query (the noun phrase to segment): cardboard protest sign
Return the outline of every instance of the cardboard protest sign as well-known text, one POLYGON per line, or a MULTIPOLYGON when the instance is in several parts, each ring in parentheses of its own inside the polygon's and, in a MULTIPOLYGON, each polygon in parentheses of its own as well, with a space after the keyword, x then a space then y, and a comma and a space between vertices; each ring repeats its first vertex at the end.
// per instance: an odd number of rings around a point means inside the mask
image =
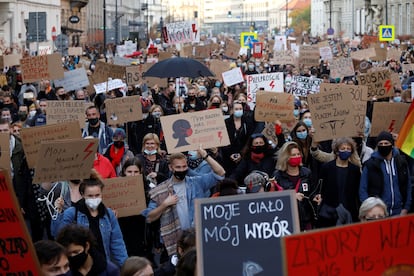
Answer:
POLYGON ((167 23, 166 26, 167 37, 165 37, 165 42, 170 45, 173 44, 177 44, 191 42, 200 42, 200 33, 198 29, 197 22, 195 21, 182 21, 180 22, 167 23))
POLYGON ((214 73, 217 78, 221 79, 223 73, 229 70, 230 64, 227 62, 215 59, 209 61, 209 69, 214 73))
MULTIPOLYGON (((167 87, 167 78, 146 77, 145 77, 143 77, 143 81, 145 81, 148 87, 152 87, 156 85, 158 85, 158 87, 167 87)), ((138 66, 140 71, 142 72, 141 75, 142 75, 154 64, 141 64, 139 65, 138 66)))
POLYGON ((383 48, 374 48, 375 50, 376 55, 372 57, 371 56, 371 60, 376 61, 385 61, 387 58, 387 49, 383 48))
POLYGON ((283 237, 282 242, 284 254, 284 275, 365 275, 369 276, 388 275, 411 275, 414 270, 414 241, 412 237, 414 230, 414 215, 400 216, 370 222, 358 223, 340 227, 334 227, 324 230, 320 230, 283 237))
POLYGON ((62 79, 58 79, 54 81, 55 87, 59 87, 60 86, 64 87, 65 91, 70 91, 79 89, 85 87, 89 86, 89 81, 85 68, 81 68, 77 69, 64 72, 64 78, 62 79))
POLYGON ((81 138, 81 132, 79 128, 79 123, 75 121, 71 122, 63 123, 60 124, 43 126, 27 128, 24 128, 20 131, 22 142, 23 147, 29 167, 34 169, 36 166, 37 156, 41 142, 48 141, 52 141, 64 139, 76 139, 81 138))
POLYGON ((10 172, 11 171, 10 158, 10 134, 6 133, 0 133, 0 169, 2 169, 6 170, 10 172))
POLYGON ((201 276, 206 275, 283 275, 283 262, 281 246, 281 238, 299 232, 299 223, 296 198, 293 190, 270 193, 256 193, 224 197, 195 199, 196 246, 197 250, 197 275, 201 276), (251 251, 254 247, 261 250, 251 251))
POLYGON ((19 65, 20 63, 20 59, 22 58, 20 54, 11 54, 9 55, 4 55, 0 56, 0 68, 3 68, 7 66, 10 67, 10 66, 19 65))
POLYGON ((34 247, 33 246, 31 237, 26 227, 25 219, 23 217, 20 205, 16 197, 12 182, 9 177, 9 173, 5 170, 0 170, 0 196, 1 224, 0 239, 2 246, 2 250, 0 250, 0 258, 1 262, 0 271, 1 275, 42 275, 34 247))
POLYGON ((142 80, 142 72, 139 70, 143 67, 135 66, 128 66, 124 69, 126 69, 126 83, 129 85, 134 85, 139 84, 142 80))
POLYGON ((127 96, 125 97, 117 98, 105 100, 105 104, 107 116, 108 124, 111 125, 122 124, 127 122, 131 122, 135 121, 142 120, 142 109, 141 105, 140 96, 127 96))
POLYGON ((351 52, 351 58, 357 60, 367 60, 373 57, 375 57, 376 53, 374 48, 367 48, 369 49, 365 49, 351 52))
POLYGON ((295 98, 292 94, 282 93, 277 93, 265 91, 258 91, 256 97, 256 106, 255 110, 254 115, 255 120, 259 122, 274 122, 277 120, 284 122, 289 122, 295 120, 293 115, 294 103, 295 98))
POLYGON ((184 46, 181 50, 180 53, 180 57, 192 57, 193 55, 193 46, 191 45, 186 45, 188 46, 184 46))
POLYGON ((372 72, 364 74, 360 74, 357 76, 358 84, 368 86, 368 99, 370 100, 374 98, 374 97, 378 99, 393 96, 394 90, 391 79, 391 75, 389 70, 382 70, 380 71, 372 72))
POLYGON ((249 75, 247 77, 247 96, 249 102, 256 102, 256 95, 257 91, 262 90, 276 92, 284 92, 283 73, 281 72, 277 72, 273 73, 269 73, 249 75))
POLYGON ((103 180, 105 187, 103 190, 103 200, 105 203, 105 205, 112 209, 117 211, 117 217, 126 217, 140 214, 146 207, 146 202, 143 179, 142 174, 137 176, 121 177, 106 179, 103 180))
POLYGON ((402 51, 399 49, 394 48, 390 48, 389 50, 388 48, 387 55, 387 59, 395 60, 396 61, 400 61, 400 58, 402 54, 402 51))
POLYGON ((395 88, 401 90, 402 90, 401 81, 398 73, 396 72, 390 71, 391 75, 391 77, 390 75, 392 83, 394 87, 395 88))
POLYGON ((98 60, 96 63, 95 68, 95 72, 94 70, 93 77, 96 83, 108 82, 108 78, 117 79, 123 79, 125 75, 125 67, 123 66, 107 63, 103 61, 98 60))
POLYGON ((85 113, 88 106, 92 106, 94 103, 88 103, 81 101, 69 100, 71 101, 48 101, 48 104, 46 108, 46 119, 47 125, 59 124, 68 122, 77 121, 80 127, 81 128, 85 127, 85 123, 86 119, 85 113))
POLYGON ((89 178, 98 146, 99 140, 97 139, 74 139, 72 140, 62 140, 43 142, 41 143, 37 157, 37 161, 33 183, 51 182, 55 181, 73 179, 82 179, 89 178), (47 159, 47 163, 43 161, 47 159))
POLYGON ((82 47, 69 47, 68 50, 68 55, 71 56, 81 56, 83 55, 83 51, 82 47))
POLYGON ((285 50, 287 51, 275 51, 273 54, 273 58, 269 60, 271 61, 275 64, 285 65, 286 64, 290 64, 294 65, 297 64, 297 60, 295 56, 293 51, 289 50, 285 50))
POLYGON ((367 104, 368 96, 368 87, 360 85, 335 84, 327 83, 322 83, 320 87, 320 93, 330 92, 351 93, 352 97, 352 102, 354 118, 355 132, 356 134, 360 133, 364 133, 365 125, 366 108, 367 104))
POLYGON ((291 81, 290 85, 290 89, 288 92, 296 96, 301 97, 299 96, 305 97, 309 95, 310 94, 318 93, 320 88, 320 84, 322 83, 322 79, 317 78, 313 78, 295 75, 294 75, 291 81))
POLYGON ((333 58, 332 50, 330 46, 326 46, 324 47, 320 47, 319 50, 320 55, 322 60, 329 61, 327 60, 332 60, 333 58))
POLYGON ((59 54, 53 54, 49 55, 46 55, 29 57, 21 59, 20 61, 22 76, 23 83, 27 83, 34 82, 44 79, 45 80, 49 80, 62 79, 64 76, 64 72, 62 64, 61 55, 59 54))
POLYGON ((228 40, 226 46, 224 54, 225 56, 230 58, 235 59, 238 57, 240 49, 240 45, 234 41, 228 40))
POLYGON ((412 63, 403 63, 401 64, 402 68, 402 71, 405 73, 409 71, 414 71, 414 64, 412 63))
POLYGON ((243 74, 240 67, 237 67, 233 69, 222 73, 223 80, 226 86, 231 86, 239 83, 244 82, 243 74))
POLYGON ((106 93, 108 91, 118 88, 124 87, 125 85, 125 83, 120 79, 113 79, 106 82, 95 84, 94 87, 96 94, 106 93))
POLYGON ((167 147, 168 154, 198 149, 201 144, 203 148, 208 148, 225 146, 230 144, 228 135, 221 109, 211 109, 209 110, 165 116, 161 116, 161 122, 167 147))
POLYGON ((398 133, 401 128, 410 105, 405 103, 381 102, 374 102, 373 112, 372 117, 372 124, 371 129, 370 136, 375 137, 382 131, 387 131, 395 133, 398 133))
POLYGON ((319 64, 320 57, 319 48, 316 46, 309 46, 301 45, 299 48, 299 64, 302 64, 306 66, 318 66, 319 64))
POLYGON ((330 61, 329 63, 330 73, 330 77, 334 79, 338 78, 342 78, 348 76, 353 76, 355 75, 353 63, 351 58, 347 58, 341 57, 342 58, 337 58, 330 61))
POLYGON ((327 92, 310 95, 308 97, 308 103, 312 116, 313 127, 315 131, 313 138, 316 141, 323 141, 341 137, 346 137, 353 136, 352 133, 355 132, 353 108, 352 103, 352 95, 349 93, 343 93, 336 91, 331 92, 327 92))
POLYGON ((278 139, 275 130, 275 123, 271 122, 266 122, 265 125, 264 130, 263 128, 262 134, 270 141, 275 145, 279 144, 278 143, 278 139))

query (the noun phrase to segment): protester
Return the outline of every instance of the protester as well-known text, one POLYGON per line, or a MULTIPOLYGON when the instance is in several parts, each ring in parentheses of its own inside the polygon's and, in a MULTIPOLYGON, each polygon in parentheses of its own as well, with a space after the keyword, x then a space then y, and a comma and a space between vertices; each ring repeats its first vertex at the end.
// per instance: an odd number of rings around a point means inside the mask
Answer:
POLYGON ((68 276, 73 275, 70 273, 69 262, 67 255, 64 247, 58 243, 54 241, 48 240, 41 240, 34 243, 34 246, 39 263, 42 276, 60 276, 64 275, 68 276))
POLYGON ((386 218, 388 216, 387 207, 386 205, 380 198, 376 197, 368 197, 367 199, 363 201, 359 209, 359 217, 360 221, 368 221, 386 218))
POLYGON ((122 168, 125 162, 129 159, 134 157, 134 154, 127 148, 129 148, 125 141, 126 135, 125 131, 121 128, 117 128, 114 132, 112 139, 113 142, 107 148, 103 155, 110 161, 112 165, 115 170, 117 176, 119 176, 122 168))
POLYGON ((154 275, 154 272, 152 268, 151 264, 147 259, 142 257, 132 256, 127 259, 123 266, 122 266, 120 275, 123 276, 138 276, 140 275, 145 276, 149 276, 154 275))
POLYGON ((99 153, 103 154, 108 147, 112 142, 113 132, 111 128, 107 126, 104 122, 100 121, 100 113, 97 107, 91 106, 86 109, 86 116, 88 121, 86 122, 85 127, 82 131, 82 137, 92 136, 99 139, 99 143, 98 150, 99 153))

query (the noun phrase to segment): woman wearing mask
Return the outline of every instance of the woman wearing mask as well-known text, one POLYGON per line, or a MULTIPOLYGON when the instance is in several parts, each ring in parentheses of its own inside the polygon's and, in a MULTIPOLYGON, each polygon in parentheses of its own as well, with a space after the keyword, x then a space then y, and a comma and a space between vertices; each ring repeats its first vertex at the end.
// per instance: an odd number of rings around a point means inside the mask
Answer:
MULTIPOLYGON (((143 121, 142 127, 143 128, 135 130, 137 131, 137 136, 144 137, 147 133, 152 133, 156 134, 159 138, 160 144, 162 150, 166 151, 166 146, 164 137, 161 124, 160 117, 164 115, 162 108, 158 105, 152 105, 149 110, 149 116, 145 119, 143 121)), ((143 138, 138 138, 137 141, 141 140, 143 142, 143 138)))
POLYGON ((51 228, 52 235, 56 237, 60 230, 66 226, 75 223, 89 228, 93 234, 97 241, 97 247, 98 251, 105 255, 107 260, 113 260, 118 266, 122 266, 128 256, 119 225, 113 211, 105 206, 102 202, 102 192, 104 185, 102 181, 98 178, 96 174, 92 174, 91 178, 82 180, 79 189, 82 199, 74 206, 70 207, 64 211, 58 214, 57 219, 52 221, 51 228))
POLYGON ((176 114, 183 113, 184 111, 184 106, 185 106, 184 102, 184 98, 180 96, 174 96, 173 101, 172 99, 176 112, 176 114))
POLYGON ((221 109, 224 117, 224 119, 226 119, 230 117, 229 106, 227 102, 223 102, 221 105, 221 109))
POLYGON ((248 140, 249 136, 253 133, 254 125, 252 121, 246 119, 244 115, 243 106, 241 102, 235 101, 233 104, 233 108, 232 113, 229 118, 225 120, 226 127, 229 137, 230 145, 223 147, 222 150, 223 165, 226 172, 226 176, 229 176, 241 160, 241 152, 248 140))
POLYGON ((359 199, 358 193, 361 174, 359 167, 352 164, 349 160, 352 155, 356 150, 355 142, 350 138, 345 137, 334 140, 332 148, 336 156, 336 159, 327 163, 323 164, 320 172, 321 194, 322 203, 319 212, 319 220, 318 222, 320 227, 327 227, 346 224, 358 221, 359 199))
POLYGON ((313 171, 311 167, 312 167, 312 163, 313 161, 312 157, 310 153, 310 148, 312 144, 312 140, 311 136, 309 132, 309 129, 305 123, 301 121, 299 121, 292 130, 291 135, 292 141, 296 142, 299 146, 301 151, 302 158, 302 162, 304 166, 309 168, 313 171))
POLYGON ((316 204, 314 204, 312 200, 315 195, 315 188, 312 182, 312 172, 307 168, 302 166, 302 157, 299 146, 294 142, 286 142, 279 151, 276 169, 273 174, 275 180, 274 185, 275 190, 279 191, 286 190, 295 190, 299 213, 301 231, 312 229, 316 218, 316 204))
POLYGON ((113 143, 109 145, 104 154, 103 154, 111 163, 115 170, 117 176, 119 176, 124 163, 130 158, 134 158, 134 154, 128 149, 128 145, 125 142, 126 134, 124 130, 118 127, 114 132, 113 139, 113 143))
POLYGON ((109 259, 105 259, 105 255, 101 253, 97 247, 96 238, 90 230, 84 226, 72 224, 63 228, 59 233, 56 241, 65 247, 72 275, 76 276, 81 275, 93 275, 100 276, 113 275, 115 276, 120 275, 120 269, 113 263, 109 259))
POLYGON ((234 179, 239 183, 243 183, 244 178, 250 173, 255 170, 267 173, 267 175, 271 175, 273 172, 276 164, 276 160, 274 157, 274 151, 270 145, 268 139, 261 133, 253 133, 250 137, 245 147, 242 152, 242 158, 236 169, 231 173, 230 178, 234 179))
POLYGON ((222 98, 218 95, 215 95, 211 97, 208 102, 208 108, 206 109, 215 109, 220 108, 220 107, 223 102, 222 98))

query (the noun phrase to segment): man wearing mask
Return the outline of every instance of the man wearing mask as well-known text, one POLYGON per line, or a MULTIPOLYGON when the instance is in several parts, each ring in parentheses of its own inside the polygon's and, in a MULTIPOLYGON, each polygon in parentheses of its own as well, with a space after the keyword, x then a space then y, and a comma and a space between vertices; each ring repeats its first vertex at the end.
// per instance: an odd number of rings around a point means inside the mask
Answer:
POLYGON ((255 63, 253 61, 249 61, 247 67, 246 72, 245 70, 245 75, 247 75, 258 74, 258 73, 255 68, 255 63))
POLYGON ((25 127, 29 127, 27 117, 28 119, 28 106, 22 105, 23 106, 19 106, 18 113, 17 112, 18 117, 18 121, 25 129, 25 127))
POLYGON ((99 139, 98 152, 102 154, 106 151, 107 147, 112 143, 113 131, 110 127, 107 126, 104 122, 100 121, 100 114, 97 107, 91 106, 86 109, 86 113, 87 121, 85 127, 82 131, 82 137, 92 136, 99 139))
POLYGON ((176 114, 176 110, 172 101, 175 95, 175 83, 173 79, 169 79, 168 82, 168 87, 164 89, 164 90, 153 97, 154 99, 155 104, 157 104, 161 106, 164 112, 164 115, 167 115, 176 114))
POLYGON ((407 160, 402 154, 400 154, 398 149, 394 147, 394 140, 391 133, 383 131, 376 138, 377 150, 372 155, 370 159, 365 163, 361 178, 359 193, 360 201, 362 202, 369 197, 373 196, 381 198, 386 204, 390 216, 402 215, 406 215, 411 205, 411 183, 407 160))
POLYGON ((148 222, 153 222, 160 218, 160 226, 161 236, 169 256, 177 253, 177 242, 182 230, 188 229, 194 226, 194 199, 199 198, 203 198, 210 189, 216 185, 217 181, 222 180, 225 173, 223 167, 208 154, 205 150, 200 147, 198 153, 210 166, 213 172, 192 176, 187 176, 188 168, 187 159, 185 155, 181 153, 175 153, 170 156, 169 161, 169 168, 172 173, 171 177, 154 188, 150 192, 150 202, 147 209, 142 213, 147 219, 148 222))
POLYGON ((204 105, 202 101, 198 98, 196 96, 196 89, 193 85, 192 87, 190 87, 187 94, 187 98, 184 101, 184 112, 191 112, 204 110, 204 105))

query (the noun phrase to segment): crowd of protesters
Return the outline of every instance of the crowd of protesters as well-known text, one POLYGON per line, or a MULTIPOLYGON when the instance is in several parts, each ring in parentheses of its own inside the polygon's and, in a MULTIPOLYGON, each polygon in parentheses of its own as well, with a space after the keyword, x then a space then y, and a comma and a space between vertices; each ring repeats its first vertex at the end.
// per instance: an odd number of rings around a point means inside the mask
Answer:
MULTIPOLYGON (((149 87, 144 83, 98 94, 86 89, 67 91, 62 87, 54 87, 53 82, 45 80, 38 84, 22 83, 19 66, 4 71, 6 82, 1 90, 1 105, 0 132, 10 133, 10 152, 13 183, 20 206, 34 242, 44 275, 169 275, 195 275, 194 199, 250 193, 295 190, 299 213, 301 231, 407 214, 411 212, 413 160, 393 145, 398 133, 382 132, 376 137, 370 137, 373 100, 367 102, 365 132, 356 137, 344 137, 318 143, 312 140, 315 130, 305 97, 296 97, 293 108, 295 120, 290 130, 279 121, 271 122, 277 141, 271 141, 263 133, 266 124, 254 120, 254 103, 248 102, 246 82, 227 87, 219 77, 182 78, 183 87, 177 87, 176 79, 168 79, 166 87, 157 86, 149 87), (33 172, 27 164, 19 132, 21 128, 46 125, 47 102, 51 100, 77 100, 93 103, 85 111, 85 126, 82 130, 82 137, 92 137, 100 139, 90 179, 66 179, 53 183, 32 183, 33 172), (197 150, 180 153, 168 154, 160 117, 217 108, 222 111, 230 142, 229 146, 205 149, 200 145, 197 150), (141 214, 117 219, 116 212, 102 202, 103 178, 126 176, 143 177, 147 207, 141 214), (122 125, 108 125, 106 118, 104 99, 141 95, 143 119, 122 125)), ((240 67, 245 75, 282 71, 287 81, 292 75, 312 76, 327 82, 357 85, 356 76, 350 76, 339 80, 329 78, 329 62, 322 60, 320 67, 310 67, 274 64, 271 58, 271 50, 265 47, 264 58, 256 58, 246 55, 231 60, 220 51, 212 52, 209 59, 229 60, 229 68, 240 67)), ((381 62, 366 61, 371 66, 383 67, 399 74, 401 83, 395 86, 395 95, 378 101, 411 103, 410 80, 414 74, 411 70, 403 73, 401 63, 412 60, 412 50, 402 51, 401 60, 388 60, 381 62)), ((346 56, 352 49, 340 53, 346 56)))

